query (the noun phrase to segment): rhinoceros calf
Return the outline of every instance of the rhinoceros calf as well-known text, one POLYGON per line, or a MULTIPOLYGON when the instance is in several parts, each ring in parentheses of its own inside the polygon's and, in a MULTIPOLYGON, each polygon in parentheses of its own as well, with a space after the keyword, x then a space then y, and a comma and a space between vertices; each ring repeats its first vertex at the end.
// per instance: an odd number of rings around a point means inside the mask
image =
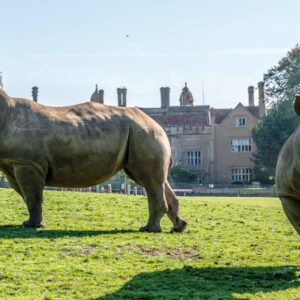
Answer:
MULTIPOLYGON (((278 192, 282 203, 283 208, 289 220, 299 234, 300 234, 300 127, 298 127, 292 135, 288 139, 283 146, 279 154, 276 169, 276 180, 278 192)), ((300 115, 300 95, 296 95, 295 100, 294 107, 297 114, 300 115)))
POLYGON ((75 188, 92 186, 104 181, 122 169, 136 182, 146 188, 148 199, 149 217, 146 226, 140 228, 140 231, 157 232, 161 231, 160 220, 166 212, 173 224, 172 230, 180 232, 186 227, 186 223, 179 215, 178 201, 167 180, 168 171, 171 164, 171 151, 167 136, 161 127, 153 120, 137 108, 126 108, 114 107, 92 102, 66 107, 48 107, 28 100, 9 97, 4 91, 0 89, 0 170, 4 172, 10 185, 23 197, 29 212, 29 219, 22 224, 26 227, 41 227, 45 226, 42 215, 42 203, 44 186, 68 187, 75 188))

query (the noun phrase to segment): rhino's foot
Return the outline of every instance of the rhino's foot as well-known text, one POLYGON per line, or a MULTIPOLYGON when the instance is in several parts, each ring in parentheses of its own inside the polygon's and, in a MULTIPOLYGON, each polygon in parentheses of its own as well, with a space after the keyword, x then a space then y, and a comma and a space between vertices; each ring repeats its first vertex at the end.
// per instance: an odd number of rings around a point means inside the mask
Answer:
POLYGON ((46 223, 42 220, 38 222, 39 221, 33 221, 29 219, 29 220, 23 222, 23 227, 28 228, 44 228, 46 227, 46 223))
POLYGON ((184 220, 180 220, 179 224, 175 226, 171 229, 171 233, 176 232, 183 232, 185 229, 187 225, 187 222, 184 220))
POLYGON ((161 226, 154 225, 150 226, 152 225, 148 225, 144 226, 140 228, 139 229, 140 232, 151 232, 155 233, 162 232, 162 231, 160 227, 161 226))

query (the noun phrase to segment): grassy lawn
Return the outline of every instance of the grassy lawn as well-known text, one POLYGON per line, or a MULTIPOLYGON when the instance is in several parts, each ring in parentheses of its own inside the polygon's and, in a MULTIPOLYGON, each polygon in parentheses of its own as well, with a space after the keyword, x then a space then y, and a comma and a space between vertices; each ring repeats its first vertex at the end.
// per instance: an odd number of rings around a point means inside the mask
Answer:
POLYGON ((147 217, 147 203, 144 197, 63 192, 45 192, 45 217, 48 227, 40 230, 23 229, 20 225, 27 217, 25 205, 16 193, 8 189, 0 190, 0 299, 177 299, 300 299, 300 239, 285 217, 278 199, 266 198, 235 198, 181 197, 181 214, 190 224, 183 234, 170 234, 171 222, 165 217, 162 222, 163 234, 138 233, 136 229, 145 224, 147 217))

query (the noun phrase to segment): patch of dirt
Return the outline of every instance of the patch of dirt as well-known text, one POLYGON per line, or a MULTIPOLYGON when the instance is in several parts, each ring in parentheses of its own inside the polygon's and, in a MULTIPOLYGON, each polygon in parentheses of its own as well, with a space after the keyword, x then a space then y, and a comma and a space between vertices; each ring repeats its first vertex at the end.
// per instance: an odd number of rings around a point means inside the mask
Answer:
POLYGON ((97 246, 87 245, 83 245, 80 247, 83 254, 88 255, 92 253, 96 247, 97 246))
POLYGON ((182 259, 197 260, 201 258, 198 253, 197 248, 195 247, 189 250, 181 249, 182 248, 168 249, 160 249, 148 248, 141 246, 139 246, 136 248, 141 255, 148 256, 156 256, 165 255, 173 259, 182 259))
POLYGON ((79 245, 81 246, 69 247, 65 247, 61 250, 66 253, 70 256, 76 257, 79 254, 89 255, 90 254, 95 250, 96 246, 90 245, 79 245))

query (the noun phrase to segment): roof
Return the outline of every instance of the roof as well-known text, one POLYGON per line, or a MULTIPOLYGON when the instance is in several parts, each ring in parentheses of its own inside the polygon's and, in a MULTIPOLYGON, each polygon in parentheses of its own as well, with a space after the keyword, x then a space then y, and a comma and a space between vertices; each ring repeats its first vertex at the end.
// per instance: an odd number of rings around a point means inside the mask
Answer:
POLYGON ((212 108, 211 111, 211 116, 214 117, 215 121, 213 122, 216 124, 220 124, 232 110, 233 109, 216 109, 212 108))
MULTIPOLYGON (((167 108, 139 108, 165 128, 167 126, 190 125, 207 126, 211 125, 210 122, 210 114, 214 120, 214 124, 218 124, 222 123, 225 118, 233 111, 238 107, 233 109, 231 108, 219 109, 211 108, 208 106, 171 106, 167 108)), ((245 106, 239 102, 238 106, 240 105, 243 107, 259 120, 259 106, 245 106)))
POLYGON ((205 126, 209 125, 209 119, 207 114, 193 114, 187 113, 189 114, 176 114, 158 115, 150 116, 162 126, 168 126, 185 125, 196 125, 205 126))
POLYGON ((169 126, 178 126, 191 125, 206 126, 210 125, 210 106, 206 105, 202 106, 170 106, 166 108, 139 108, 143 111, 164 127, 169 126))
MULTIPOLYGON (((234 110, 235 109, 216 109, 212 108, 211 111, 211 116, 215 118, 215 124, 219 124, 226 118, 228 114, 234 110)), ((244 106, 252 115, 258 119, 259 119, 259 107, 257 106, 244 106)))
POLYGON ((258 119, 259 119, 259 106, 246 106, 246 109, 254 116, 258 119))

